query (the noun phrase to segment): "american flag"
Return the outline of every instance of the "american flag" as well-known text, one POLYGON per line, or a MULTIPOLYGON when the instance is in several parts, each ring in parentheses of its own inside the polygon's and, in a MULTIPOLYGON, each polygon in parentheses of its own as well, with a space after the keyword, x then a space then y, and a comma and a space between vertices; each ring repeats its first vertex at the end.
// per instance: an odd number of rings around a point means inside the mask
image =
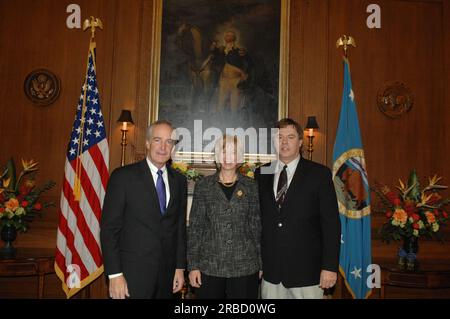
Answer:
POLYGON ((104 197, 109 175, 108 169, 109 157, 109 150, 104 123, 104 118, 101 110, 96 77, 95 50, 95 42, 91 42, 89 53, 87 70, 85 80, 83 84, 66 156, 65 171, 60 202, 59 217, 59 224, 57 234, 57 246, 55 260, 55 270, 62 283, 62 287, 68 299, 85 287, 103 273, 103 263, 100 246, 100 230, 99 225, 104 197))

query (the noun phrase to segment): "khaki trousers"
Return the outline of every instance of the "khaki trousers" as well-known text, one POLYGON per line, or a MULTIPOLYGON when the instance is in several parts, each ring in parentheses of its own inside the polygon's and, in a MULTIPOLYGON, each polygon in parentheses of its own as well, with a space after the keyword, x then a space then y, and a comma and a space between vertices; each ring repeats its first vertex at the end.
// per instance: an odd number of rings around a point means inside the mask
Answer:
POLYGON ((323 299, 323 290, 318 285, 303 287, 288 288, 284 287, 282 283, 277 284, 273 284, 268 282, 263 279, 261 285, 261 295, 262 299, 323 299))

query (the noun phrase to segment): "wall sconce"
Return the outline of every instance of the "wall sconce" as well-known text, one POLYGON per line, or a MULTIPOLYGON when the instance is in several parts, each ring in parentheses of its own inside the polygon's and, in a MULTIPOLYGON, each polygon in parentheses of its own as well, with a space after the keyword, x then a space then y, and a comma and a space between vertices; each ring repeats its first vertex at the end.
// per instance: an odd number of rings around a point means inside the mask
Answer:
POLYGON ((317 131, 319 128, 317 121, 315 116, 308 116, 307 124, 306 125, 305 130, 307 131, 307 135, 309 140, 308 149, 307 148, 308 154, 308 159, 311 160, 312 160, 313 147, 314 131, 317 131))
POLYGON ((131 111, 129 110, 122 110, 121 114, 118 120, 119 123, 122 123, 122 127, 121 130, 122 134, 121 145, 122 149, 121 158, 121 166, 125 166, 125 152, 127 144, 127 139, 126 137, 128 129, 127 127, 128 123, 130 124, 134 124, 134 123, 131 116, 131 111))

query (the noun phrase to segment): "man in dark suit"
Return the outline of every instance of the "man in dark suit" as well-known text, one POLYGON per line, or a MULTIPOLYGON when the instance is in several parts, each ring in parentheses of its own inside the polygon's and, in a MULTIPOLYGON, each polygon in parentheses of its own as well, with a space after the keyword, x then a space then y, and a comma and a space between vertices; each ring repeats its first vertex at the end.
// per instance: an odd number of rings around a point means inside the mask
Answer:
POLYGON ((169 121, 160 120, 149 126, 146 139, 147 158, 140 162, 116 169, 110 177, 105 198, 101 222, 101 242, 105 271, 109 279, 109 296, 114 299, 133 298, 173 298, 173 293, 180 291, 184 284, 184 271, 186 264, 186 216, 187 182, 185 177, 167 165, 175 145, 174 129, 169 121))
POLYGON ((263 278, 261 292, 262 298, 323 298, 323 289, 332 287, 336 284, 339 260, 340 238, 340 222, 335 191, 330 170, 324 166, 305 159, 301 156, 300 151, 302 145, 303 131, 300 125, 292 119, 283 119, 278 122, 277 147, 279 160, 271 165, 272 169, 268 166, 260 168, 256 173, 259 186, 260 207, 262 216, 262 249, 263 278))

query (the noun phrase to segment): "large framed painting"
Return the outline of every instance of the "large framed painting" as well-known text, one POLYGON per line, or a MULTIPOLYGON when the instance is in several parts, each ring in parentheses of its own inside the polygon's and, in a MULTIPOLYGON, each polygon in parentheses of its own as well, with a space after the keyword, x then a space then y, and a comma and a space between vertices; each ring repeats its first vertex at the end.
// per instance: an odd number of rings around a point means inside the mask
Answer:
POLYGON ((289 0, 154 0, 153 41, 155 46, 152 58, 152 72, 149 105, 150 122, 160 119, 170 120, 177 128, 180 138, 177 156, 192 161, 209 162, 215 139, 224 133, 240 135, 245 143, 248 160, 260 160, 274 153, 271 143, 271 129, 277 120, 287 115, 288 86, 289 0))

